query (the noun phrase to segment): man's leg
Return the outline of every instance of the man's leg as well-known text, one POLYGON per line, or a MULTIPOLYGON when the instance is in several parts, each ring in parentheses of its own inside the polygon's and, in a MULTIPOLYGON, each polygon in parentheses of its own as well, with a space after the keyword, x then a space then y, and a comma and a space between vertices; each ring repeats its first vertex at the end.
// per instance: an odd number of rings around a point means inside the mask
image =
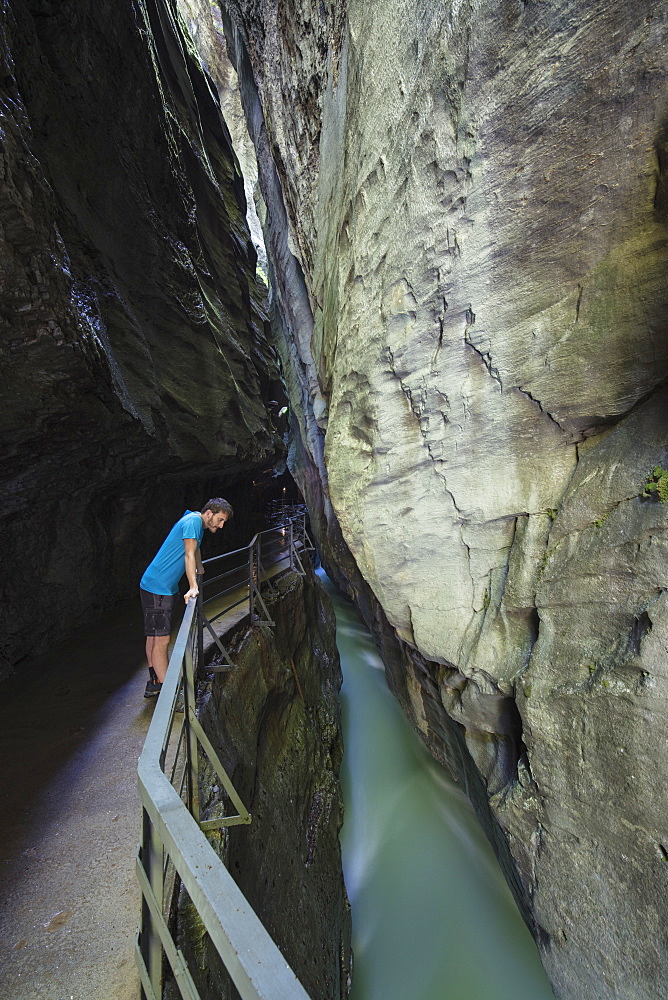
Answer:
MULTIPOLYGON (((163 682, 167 671, 168 663, 168 647, 170 639, 170 635, 160 636, 148 637, 152 639, 151 658, 148 665, 154 669, 159 684, 163 682)), ((147 652, 148 650, 148 638, 147 640, 147 652)))
POLYGON ((146 637, 146 657, 149 669, 150 677, 153 683, 157 682, 157 676, 153 667, 153 648, 155 636, 151 635, 146 637))
POLYGON ((170 639, 171 620, 175 602, 175 595, 166 596, 156 595, 140 590, 144 615, 146 642, 145 648, 149 671, 151 675, 146 687, 145 697, 154 697, 158 694, 167 671, 168 661, 167 651, 170 639))

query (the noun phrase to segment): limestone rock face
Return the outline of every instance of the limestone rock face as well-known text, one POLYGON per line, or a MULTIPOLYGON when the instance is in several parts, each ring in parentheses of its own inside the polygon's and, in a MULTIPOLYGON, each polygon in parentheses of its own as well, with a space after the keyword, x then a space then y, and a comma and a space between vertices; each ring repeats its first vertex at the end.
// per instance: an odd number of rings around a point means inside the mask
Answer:
POLYGON ((296 435, 291 464, 309 500, 325 559, 361 602, 383 645, 391 685, 436 755, 464 776, 534 934, 558 996, 571 1000, 666 997, 666 826, 661 791, 667 780, 665 671, 668 507, 640 497, 652 467, 667 461, 668 285, 666 146, 668 15, 664 4, 649 9, 610 3, 437 2, 333 3, 230 0, 224 20, 258 162, 268 217, 265 231, 275 278, 275 307, 296 435))
MULTIPOLYGON (((197 711, 240 797, 253 816, 251 826, 229 827, 213 844, 312 1000, 334 1000, 347 997, 350 984, 350 912, 342 876, 339 837, 343 809, 338 773, 343 752, 338 694, 341 676, 335 640, 335 618, 328 598, 314 577, 302 578, 293 574, 279 582, 276 598, 266 597, 276 628, 242 626, 235 637, 225 641, 236 666, 229 673, 213 674, 203 688, 197 711)), ((202 772, 202 818, 223 816, 231 808, 212 769, 202 772)), ((224 974, 217 959, 207 953, 196 959, 201 971, 201 997, 228 997, 224 974)), ((183 946, 198 952, 198 934, 186 923, 183 927, 183 946)))
POLYGON ((0 208, 0 347, 3 369, 1 413, 4 568, 8 586, 2 602, 2 669, 52 643, 132 586, 172 521, 187 506, 206 499, 201 484, 212 480, 219 491, 275 460, 280 447, 263 405, 277 367, 265 335, 267 319, 246 224, 243 184, 216 100, 171 1, 54 3, 44 0, 11 0, 0 13, 2 149, 0 208))

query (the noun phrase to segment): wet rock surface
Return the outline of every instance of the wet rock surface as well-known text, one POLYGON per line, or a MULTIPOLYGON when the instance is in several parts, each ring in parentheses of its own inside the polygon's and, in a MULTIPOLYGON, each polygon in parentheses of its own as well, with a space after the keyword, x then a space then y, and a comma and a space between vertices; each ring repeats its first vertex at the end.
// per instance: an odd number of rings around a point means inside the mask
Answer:
MULTIPOLYGON (((293 574, 277 583, 278 594, 266 601, 276 627, 242 625, 226 643, 236 665, 229 673, 212 675, 202 688, 198 711, 203 725, 253 820, 250 826, 229 827, 224 834, 209 837, 248 900, 308 993, 315 1000, 330 1000, 348 995, 350 980, 350 914, 342 876, 338 834, 343 817, 339 775, 342 747, 338 698, 341 676, 335 641, 335 620, 329 599, 314 578, 303 579, 293 574)), ((182 898, 178 918, 180 946, 190 954, 199 970, 202 997, 230 996, 226 973, 206 943, 191 907, 182 898)), ((223 794, 212 768, 201 774, 202 819, 215 818, 235 810, 223 794)))
POLYGON ((435 754, 464 778, 537 941, 558 996, 573 1000, 665 997, 665 823, 658 796, 667 772, 662 658, 665 654, 666 506, 640 496, 654 465, 667 465, 665 128, 668 96, 661 54, 668 48, 667 13, 605 4, 384 4, 295 2, 279 7, 263 0, 230 0, 224 20, 258 163, 268 215, 265 231, 276 288, 274 306, 295 431, 290 464, 307 497, 327 568, 355 595, 383 645, 391 685, 435 754))
POLYGON ((0 254, 0 349, 4 366, 1 415, 4 561, 9 586, 2 604, 2 673, 31 651, 41 650, 105 607, 137 579, 173 515, 208 497, 203 488, 213 481, 215 494, 272 463, 283 450, 263 406, 277 373, 273 352, 267 342, 264 291, 255 279, 255 255, 246 226, 243 183, 213 91, 170 0, 143 0, 139 3, 51 3, 46 0, 14 0, 0 14, 1 104, 3 131, 0 254), (39 627, 29 633, 31 591, 41 605, 39 627), (168 510, 156 531, 154 509, 168 510))

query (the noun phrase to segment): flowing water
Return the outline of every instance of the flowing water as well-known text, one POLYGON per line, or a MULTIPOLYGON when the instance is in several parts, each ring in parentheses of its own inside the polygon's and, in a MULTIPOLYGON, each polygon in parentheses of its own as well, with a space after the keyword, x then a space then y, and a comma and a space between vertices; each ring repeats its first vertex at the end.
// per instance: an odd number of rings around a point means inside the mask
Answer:
POLYGON ((346 812, 341 838, 345 878, 352 909, 354 972, 351 1000, 555 1000, 532 939, 519 914, 491 850, 463 793, 431 758, 387 688, 383 667, 372 638, 356 613, 324 575, 320 575, 336 609, 338 645, 344 677, 342 700, 345 749, 342 776, 346 812))

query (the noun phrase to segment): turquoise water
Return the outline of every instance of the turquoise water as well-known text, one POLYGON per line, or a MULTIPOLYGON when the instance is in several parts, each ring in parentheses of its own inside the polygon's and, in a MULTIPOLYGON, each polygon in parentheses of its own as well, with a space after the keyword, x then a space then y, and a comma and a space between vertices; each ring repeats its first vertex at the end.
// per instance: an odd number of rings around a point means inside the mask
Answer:
POLYGON ((355 963, 351 1000, 555 1000, 532 939, 517 910, 491 850, 462 791, 431 758, 387 688, 382 665, 371 636, 357 614, 323 574, 321 578, 334 602, 337 618, 337 639, 344 677, 342 700, 345 749, 342 774, 346 813, 341 837, 345 878, 352 909, 355 963))

